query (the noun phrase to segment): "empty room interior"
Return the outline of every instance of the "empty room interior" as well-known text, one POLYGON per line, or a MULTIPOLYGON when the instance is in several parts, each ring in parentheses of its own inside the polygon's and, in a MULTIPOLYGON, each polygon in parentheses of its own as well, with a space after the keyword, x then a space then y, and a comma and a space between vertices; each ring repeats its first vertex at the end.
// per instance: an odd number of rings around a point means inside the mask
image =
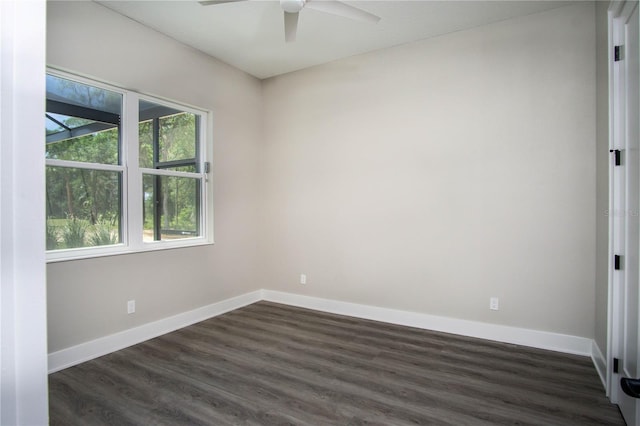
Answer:
POLYGON ((50 1, 46 3, 47 121, 47 156, 42 161, 40 248, 46 276, 46 349, 48 387, 44 413, 53 424, 621 424, 637 414, 620 413, 616 345, 612 330, 610 176, 611 13, 610 2, 423 2, 347 1, 348 5, 380 17, 379 23, 363 22, 312 9, 313 0, 299 14, 295 39, 285 41, 279 2, 136 2, 50 1), (86 233, 105 223, 99 191, 81 179, 100 181, 100 174, 116 176, 100 187, 118 211, 106 243, 92 237, 73 247, 69 241, 70 227, 86 219, 86 233), (116 131, 113 161, 80 158, 82 149, 67 144, 76 127, 92 129, 83 140, 116 131), (162 159, 164 138, 185 117, 192 119, 192 154, 162 159), (121 99, 114 121, 81 115, 93 107, 107 117, 108 101, 65 98, 67 87, 90 87, 121 99), (191 205, 178 207, 180 191, 192 191, 191 205), (413 40, 399 38, 402 27, 413 27, 413 40), (148 153, 142 122, 149 117, 148 153), (372 48, 367 37, 380 39, 372 48))

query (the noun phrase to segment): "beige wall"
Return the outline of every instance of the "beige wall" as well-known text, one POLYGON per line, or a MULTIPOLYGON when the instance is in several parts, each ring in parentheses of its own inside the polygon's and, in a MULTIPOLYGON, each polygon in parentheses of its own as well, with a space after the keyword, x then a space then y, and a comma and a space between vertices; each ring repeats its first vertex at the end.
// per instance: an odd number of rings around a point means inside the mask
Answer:
POLYGON ((593 4, 579 4, 330 63, 261 82, 222 63, 183 46, 91 2, 49 2, 48 63, 131 88, 210 109, 214 112, 215 245, 211 246, 48 264, 49 351, 54 351, 259 288, 266 288, 379 306, 589 337, 594 337, 596 230, 595 28, 593 4), (500 311, 488 311, 489 296, 500 297, 500 311), (126 300, 137 300, 137 314, 126 315, 126 300), (308 275, 308 285, 298 285, 300 272, 308 275))
POLYGON ((261 283, 266 288, 385 307, 589 337, 594 335, 595 192, 595 53, 594 4, 580 4, 342 60, 264 81, 265 140, 261 157, 261 283), (500 297, 500 311, 488 310, 489 296, 500 297), (300 272, 308 275, 308 285, 298 284, 300 272))
POLYGON ((128 88, 213 110, 214 119, 214 159, 215 245, 203 247, 48 264, 48 322, 50 352, 254 290, 262 286, 256 276, 257 174, 257 147, 261 137, 261 86, 259 80, 120 16, 93 2, 48 2, 47 64, 89 75, 128 88), (136 298, 137 314, 127 315, 125 302, 136 298))
POLYGON ((609 208, 609 145, 608 106, 609 86, 608 71, 609 64, 608 57, 608 2, 596 2, 596 97, 596 122, 597 126, 596 141, 596 181, 596 220, 595 305, 595 341, 607 360, 607 343, 608 287, 608 218, 606 213, 609 208))

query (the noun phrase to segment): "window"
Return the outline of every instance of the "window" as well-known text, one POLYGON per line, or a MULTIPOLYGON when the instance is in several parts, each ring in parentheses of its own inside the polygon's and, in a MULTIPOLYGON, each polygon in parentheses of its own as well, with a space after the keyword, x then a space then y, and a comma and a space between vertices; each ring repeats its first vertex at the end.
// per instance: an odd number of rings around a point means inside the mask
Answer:
POLYGON ((46 127, 46 243, 49 260, 61 260, 212 243, 212 213, 210 187, 207 177, 210 151, 206 149, 207 112, 56 72, 47 74, 46 127))

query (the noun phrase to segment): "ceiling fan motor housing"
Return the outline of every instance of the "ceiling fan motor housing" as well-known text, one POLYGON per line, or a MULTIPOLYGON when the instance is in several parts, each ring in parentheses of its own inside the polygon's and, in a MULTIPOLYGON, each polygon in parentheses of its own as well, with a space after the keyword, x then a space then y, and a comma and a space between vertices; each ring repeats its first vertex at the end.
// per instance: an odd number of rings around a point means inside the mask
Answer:
POLYGON ((280 4, 282 9, 286 12, 291 13, 298 13, 304 6, 306 2, 306 0, 280 0, 280 4))

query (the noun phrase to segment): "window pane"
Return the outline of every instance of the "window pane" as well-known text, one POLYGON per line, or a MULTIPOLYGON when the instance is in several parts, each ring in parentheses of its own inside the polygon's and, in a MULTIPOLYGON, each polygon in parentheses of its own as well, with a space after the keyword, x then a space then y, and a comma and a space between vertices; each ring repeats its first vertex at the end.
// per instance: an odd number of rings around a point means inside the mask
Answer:
POLYGON ((67 79, 51 75, 46 75, 46 90, 47 100, 73 105, 91 110, 120 115, 122 110, 122 96, 118 93, 67 79))
POLYGON ((160 162, 164 162, 188 159, 196 159, 196 154, 195 150, 196 144, 196 134, 195 115, 188 113, 182 113, 166 117, 160 119, 159 158, 160 162))
POLYGON ((120 221, 121 201, 121 172, 91 170, 85 169, 47 166, 46 170, 47 236, 47 250, 70 248, 99 246, 121 243, 120 221))
POLYGON ((119 164, 118 153, 119 137, 117 128, 73 138, 46 144, 45 151, 45 158, 52 159, 87 162, 106 164, 119 164))
POLYGON ((154 153, 153 142, 153 120, 147 120, 139 122, 139 165, 143 168, 154 168, 154 163, 153 158, 154 153))
POLYGON ((192 164, 192 165, 179 166, 173 167, 163 167, 164 170, 174 171, 183 172, 189 172, 193 173, 197 172, 197 170, 196 165, 192 164))
POLYGON ((45 152, 46 158, 108 164, 119 164, 119 144, 120 136, 119 131, 122 109, 122 94, 50 75, 46 75, 47 89, 45 130, 46 140, 45 152))
MULTIPOLYGON (((74 129, 80 127, 90 124, 95 123, 95 121, 81 118, 66 116, 68 115, 56 114, 48 111, 46 115, 48 120, 47 123, 51 122, 55 127, 56 125, 59 132, 66 128, 74 129), (60 123, 64 123, 64 126, 60 123)), ((46 134, 53 133, 47 126, 48 133, 46 134)))
POLYGON ((140 100, 139 107, 140 166, 148 168, 160 168, 179 167, 191 164, 196 165, 198 154, 197 150, 198 126, 199 116, 186 112, 160 105, 148 101, 140 100))
POLYGON ((180 239, 200 236, 199 218, 200 214, 200 179, 168 176, 147 175, 143 175, 144 220, 143 241, 180 239))

